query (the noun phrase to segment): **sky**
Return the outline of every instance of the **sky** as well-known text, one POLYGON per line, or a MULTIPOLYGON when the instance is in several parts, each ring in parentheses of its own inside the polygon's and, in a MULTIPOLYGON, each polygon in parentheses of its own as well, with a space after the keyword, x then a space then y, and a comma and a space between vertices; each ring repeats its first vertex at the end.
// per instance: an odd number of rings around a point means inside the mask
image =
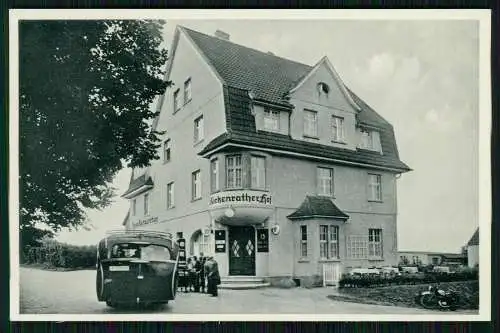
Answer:
MULTIPOLYGON (((477 21, 468 20, 438 21, 420 21, 317 20, 167 20, 164 33, 166 45, 170 47, 175 27, 179 24, 204 33, 213 34, 217 28, 230 34, 231 41, 266 52, 270 51, 279 56, 312 65, 326 55, 330 60, 345 84, 394 126, 400 158, 414 170, 404 174, 398 181, 398 241, 400 250, 456 252, 469 240, 478 225, 478 164, 479 26, 477 21)), ((57 237, 60 241, 78 244, 96 244, 107 229, 119 229, 128 209, 128 201, 117 197, 114 204, 103 211, 89 211, 88 215, 93 227, 91 231, 63 232, 57 237)), ((131 170, 125 169, 118 173, 114 183, 119 195, 126 191, 131 170)))

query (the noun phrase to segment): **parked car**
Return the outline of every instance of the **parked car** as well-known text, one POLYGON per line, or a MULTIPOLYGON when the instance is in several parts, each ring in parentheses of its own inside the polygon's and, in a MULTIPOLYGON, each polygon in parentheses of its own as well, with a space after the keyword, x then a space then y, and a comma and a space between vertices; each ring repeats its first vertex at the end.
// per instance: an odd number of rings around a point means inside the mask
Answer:
POLYGON ((135 230, 133 231, 116 231, 108 232, 105 238, 100 241, 97 247, 97 259, 96 290, 98 301, 105 302, 108 306, 115 307, 129 305, 143 305, 164 304, 175 298, 177 288, 178 246, 169 233, 164 233, 148 231, 135 230))

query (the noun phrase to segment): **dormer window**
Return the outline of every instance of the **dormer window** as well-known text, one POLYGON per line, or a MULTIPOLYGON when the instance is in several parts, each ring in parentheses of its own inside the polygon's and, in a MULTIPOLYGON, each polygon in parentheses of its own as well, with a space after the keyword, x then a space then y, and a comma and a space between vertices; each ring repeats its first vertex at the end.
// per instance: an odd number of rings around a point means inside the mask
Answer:
POLYGON ((274 131, 279 131, 279 118, 280 112, 266 108, 264 111, 264 128, 265 130, 274 131))
POLYGON ((326 83, 322 82, 321 82, 319 83, 318 84, 318 91, 323 94, 328 94, 330 90, 330 88, 326 83))
POLYGON ((382 151, 381 146, 380 138, 380 134, 377 130, 360 129, 361 136, 360 141, 359 148, 381 152, 382 151))

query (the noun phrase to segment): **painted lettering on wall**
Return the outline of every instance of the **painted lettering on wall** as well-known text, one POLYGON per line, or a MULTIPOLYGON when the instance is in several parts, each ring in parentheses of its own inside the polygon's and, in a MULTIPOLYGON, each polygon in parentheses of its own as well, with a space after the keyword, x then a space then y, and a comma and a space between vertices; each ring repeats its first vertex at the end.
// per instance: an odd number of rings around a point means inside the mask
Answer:
POLYGON ((268 204, 272 204, 272 199, 271 195, 267 194, 255 195, 251 195, 246 193, 236 194, 229 194, 213 195, 210 199, 210 205, 218 204, 223 203, 251 203, 268 204))
POLYGON ((151 218, 139 220, 133 223, 134 226, 138 226, 142 225, 153 224, 158 223, 158 217, 151 217, 151 218))

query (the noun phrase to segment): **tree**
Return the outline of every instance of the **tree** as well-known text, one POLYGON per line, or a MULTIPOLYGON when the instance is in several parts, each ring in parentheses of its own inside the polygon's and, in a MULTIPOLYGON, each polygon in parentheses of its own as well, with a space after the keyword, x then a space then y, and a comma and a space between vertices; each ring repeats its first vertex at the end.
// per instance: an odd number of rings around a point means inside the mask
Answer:
POLYGON ((19 149, 20 173, 20 229, 32 232, 39 222, 46 224, 50 229, 57 232, 62 228, 82 225, 86 218, 85 209, 101 209, 110 204, 115 190, 109 186, 113 177, 122 167, 122 161, 129 167, 143 167, 149 165, 151 160, 158 159, 159 133, 152 129, 151 120, 158 114, 149 108, 156 96, 164 92, 169 83, 165 81, 163 69, 167 59, 167 51, 161 46, 163 21, 135 20, 83 21, 21 21, 20 26, 20 76, 19 121, 20 145, 19 149))

